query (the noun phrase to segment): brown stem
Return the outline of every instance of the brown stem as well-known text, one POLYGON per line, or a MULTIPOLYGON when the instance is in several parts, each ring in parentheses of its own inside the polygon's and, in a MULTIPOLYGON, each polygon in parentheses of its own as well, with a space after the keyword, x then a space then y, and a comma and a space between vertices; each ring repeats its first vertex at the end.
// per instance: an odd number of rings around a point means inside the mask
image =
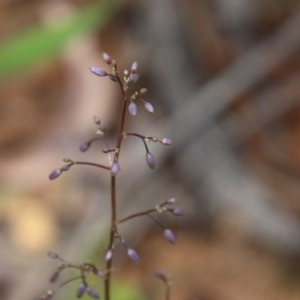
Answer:
MULTIPOLYGON (((111 249, 115 238, 115 236, 118 231, 117 226, 118 222, 117 217, 117 210, 116 187, 116 176, 111 174, 111 222, 110 231, 109 244, 108 249, 111 249)), ((125 124, 126 115, 127 99, 125 91, 123 85, 119 76, 116 71, 116 78, 120 88, 123 98, 122 112, 119 131, 118 132, 114 161, 118 161, 121 146, 123 139, 123 135, 125 124)), ((111 274, 110 270, 112 269, 113 257, 106 262, 106 269, 107 275, 104 282, 104 300, 110 300, 111 274)))
POLYGON ((151 209, 141 212, 137 212, 139 213, 132 214, 118 221, 119 224, 127 221, 134 218, 146 215, 148 215, 153 212, 158 210, 155 209, 151 209))
MULTIPOLYGON (((114 241, 116 229, 117 215, 116 194, 116 176, 111 175, 111 222, 110 231, 109 244, 108 249, 111 249, 112 246, 114 241)), ((107 276, 105 277, 104 286, 104 290, 105 298, 106 300, 110 300, 110 290, 111 276, 111 272, 108 271, 112 269, 113 256, 111 259, 106 262, 106 268, 107 276)))
POLYGON ((95 163, 91 162, 75 161, 74 162, 74 166, 75 164, 78 165, 86 165, 93 166, 101 168, 108 170, 112 169, 111 168, 111 167, 100 164, 95 163))

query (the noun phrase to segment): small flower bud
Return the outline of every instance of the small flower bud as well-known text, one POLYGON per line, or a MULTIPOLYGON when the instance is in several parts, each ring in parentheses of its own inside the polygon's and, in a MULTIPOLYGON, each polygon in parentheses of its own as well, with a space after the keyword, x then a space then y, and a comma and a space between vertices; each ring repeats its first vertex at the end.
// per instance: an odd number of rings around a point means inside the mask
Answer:
POLYGON ((82 283, 77 287, 77 291, 76 294, 77 298, 81 298, 84 294, 87 289, 87 287, 82 283))
POLYGON ((103 68, 94 66, 92 66, 89 68, 92 73, 96 75, 101 77, 105 76, 109 75, 108 74, 103 68))
POLYGON ((154 274, 156 278, 157 278, 161 280, 165 283, 168 283, 168 279, 164 271, 162 270, 155 270, 154 274))
POLYGON ((140 260, 138 255, 135 250, 134 250, 130 248, 128 248, 127 250, 127 254, 137 265, 140 261, 140 260))
POLYGON ((136 83, 138 80, 139 79, 139 75, 136 73, 131 73, 129 77, 128 82, 132 82, 136 83))
POLYGON ((110 249, 106 252, 105 256, 105 260, 107 261, 111 260, 111 259, 113 255, 113 251, 114 250, 110 249))
POLYGON ((58 254, 56 252, 50 251, 47 253, 48 257, 49 257, 53 259, 59 259, 60 258, 58 254))
POLYGON ((106 273, 103 271, 102 270, 98 270, 97 275, 100 277, 105 277, 106 273))
POLYGON ((133 102, 131 102, 128 106, 129 113, 133 116, 136 116, 137 114, 137 107, 135 103, 133 102))
POLYGON ((119 163, 116 161, 115 161, 112 166, 111 171, 111 172, 113 176, 116 176, 119 171, 119 163))
POLYGON ((150 169, 154 169, 155 167, 155 159, 154 155, 149 152, 147 152, 146 155, 146 161, 150 169))
POLYGON ((174 197, 170 197, 172 198, 168 198, 166 201, 166 204, 172 204, 176 202, 176 199, 174 197))
POLYGON ((171 145, 172 144, 172 140, 170 138, 164 137, 165 138, 161 138, 159 141, 161 144, 166 145, 171 145))
POLYGON ((168 242, 172 244, 175 244, 176 241, 175 236, 172 230, 168 229, 165 229, 164 231, 164 235, 168 242))
POLYGON ((62 171, 60 168, 56 168, 58 169, 55 169, 50 173, 49 178, 51 180, 53 180, 57 178, 61 175, 62 171))
POLYGON ((81 152, 85 152, 89 149, 90 145, 90 143, 86 142, 84 143, 82 143, 79 148, 79 149, 81 152))
POLYGON ((136 73, 136 72, 138 68, 138 64, 136 61, 132 63, 131 67, 131 71, 132 73, 136 73))
POLYGON ((59 269, 55 272, 54 272, 50 278, 50 282, 52 283, 56 281, 59 277, 61 270, 62 269, 59 269))
POLYGON ((153 106, 150 102, 146 102, 145 100, 144 105, 145 109, 150 113, 154 113, 154 108, 153 106))
POLYGON ((93 119, 95 124, 98 125, 102 124, 101 123, 101 121, 99 117, 100 116, 97 116, 95 115, 93 119))
POLYGON ((109 65, 110 65, 112 61, 111 62, 111 58, 107 53, 103 52, 102 54, 102 58, 106 64, 107 63, 109 65))
POLYGON ((184 214, 183 209, 180 207, 176 207, 174 208, 169 210, 173 215, 178 216, 183 216, 184 214))
POLYGON ((100 297, 100 295, 95 291, 91 288, 89 287, 88 286, 86 290, 88 294, 89 295, 93 298, 95 299, 99 299, 100 297))

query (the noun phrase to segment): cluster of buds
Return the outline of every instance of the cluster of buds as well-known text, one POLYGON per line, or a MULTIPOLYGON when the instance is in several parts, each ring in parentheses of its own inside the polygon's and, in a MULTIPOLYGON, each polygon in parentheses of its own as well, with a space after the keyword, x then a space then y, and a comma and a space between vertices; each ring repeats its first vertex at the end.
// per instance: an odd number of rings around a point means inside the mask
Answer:
MULTIPOLYGON (((175 244, 176 238, 174 232, 170 229, 164 226, 154 215, 155 213, 159 213, 159 214, 168 212, 175 216, 183 216, 183 209, 177 206, 171 207, 176 201, 176 199, 172 197, 173 198, 169 198, 160 204, 151 209, 146 210, 135 213, 123 218, 118 221, 118 224, 120 224, 136 218, 138 217, 147 216, 163 229, 163 234, 167 241, 171 244, 175 244)), ((120 241, 125 248, 128 256, 132 261, 138 264, 140 262, 140 258, 135 250, 129 247, 125 240, 119 233, 115 233, 114 240, 111 246, 107 251, 105 255, 105 260, 108 261, 112 259, 115 247, 117 241, 120 241)))
MULTIPOLYGON (((123 97, 119 131, 118 132, 116 142, 114 147, 110 147, 106 134, 106 128, 102 125, 100 117, 94 116, 93 120, 96 127, 95 132, 96 136, 80 145, 79 150, 85 153, 96 141, 100 140, 105 143, 101 153, 108 155, 108 164, 102 164, 91 162, 73 160, 65 157, 63 166, 55 169, 50 173, 49 178, 51 180, 58 178, 61 174, 69 170, 72 166, 81 165, 96 167, 110 172, 113 192, 110 195, 115 195, 115 178, 121 170, 119 160, 119 156, 123 141, 128 137, 137 137, 142 141, 145 148, 145 159, 147 164, 150 169, 154 169, 156 164, 155 156, 150 152, 148 144, 151 142, 156 142, 166 146, 173 144, 169 137, 158 138, 153 136, 148 136, 133 132, 126 132, 125 125, 126 115, 136 116, 138 113, 138 103, 142 103, 146 111, 150 113, 154 113, 154 108, 152 104, 143 99, 147 92, 146 88, 131 91, 131 86, 138 81, 139 77, 138 70, 138 62, 133 62, 129 70, 124 69, 122 78, 118 72, 117 62, 106 53, 102 53, 102 58, 105 64, 109 66, 109 70, 96 66, 90 67, 90 71, 98 77, 107 77, 119 86, 123 97)), ((116 213, 112 213, 111 232, 108 249, 105 254, 106 269, 103 271, 91 263, 72 264, 64 260, 56 252, 48 252, 50 258, 58 260, 60 263, 56 270, 50 278, 50 282, 55 283, 60 277, 62 271, 68 269, 77 270, 79 275, 70 278, 62 283, 59 287, 76 280, 80 281, 76 291, 77 298, 81 298, 87 295, 94 299, 100 299, 100 294, 90 287, 87 281, 88 276, 93 275, 104 278, 106 291, 105 298, 109 299, 109 287, 110 275, 115 248, 117 243, 120 242, 126 250, 127 255, 134 263, 138 264, 140 260, 138 253, 126 243, 125 239, 119 234, 118 227, 120 224, 135 218, 144 216, 148 217, 163 229, 163 234, 166 240, 171 244, 175 244, 176 240, 174 232, 163 224, 154 214, 169 213, 175 216, 183 216, 183 208, 174 206, 175 198, 169 198, 162 203, 150 209, 132 214, 124 218, 117 220, 116 213)), ((48 291, 40 300, 51 300, 56 291, 48 291)), ((162 272, 158 272, 155 276, 167 283, 169 283, 166 276, 162 272)), ((111 197, 112 211, 116 210, 116 201, 115 197, 111 197)))
POLYGON ((105 255, 105 260, 108 261, 112 259, 115 247, 116 242, 118 241, 122 242, 121 243, 125 248, 128 256, 134 263, 138 264, 140 261, 140 259, 137 253, 133 248, 129 247, 125 240, 118 234, 116 234, 114 238, 113 242, 111 246, 107 251, 105 255))
POLYGON ((77 165, 84 165, 91 166, 104 169, 106 170, 110 170, 110 168, 111 167, 92 162, 80 161, 75 161, 68 158, 64 158, 63 161, 66 163, 62 167, 54 169, 49 175, 48 178, 51 180, 53 180, 57 178, 64 172, 68 171, 72 166, 77 165))
POLYGON ((149 217, 152 220, 160 227, 163 229, 163 234, 167 241, 171 244, 175 244, 176 240, 176 238, 174 232, 159 221, 154 215, 155 213, 159 213, 160 214, 168 212, 175 216, 183 216, 184 213, 182 208, 180 207, 174 206, 176 207, 169 207, 172 205, 176 202, 176 199, 172 197, 173 198, 169 198, 162 203, 154 207, 154 208, 132 214, 124 218, 120 219, 118 223, 123 223, 135 218, 145 216, 149 217))
MULTIPOLYGON (((59 261, 59 264, 57 268, 50 278, 50 282, 53 283, 57 281, 60 277, 62 271, 69 269, 77 270, 79 275, 71 277, 60 284, 58 288, 61 288, 67 284, 77 280, 81 281, 77 288, 76 293, 76 298, 82 298, 84 294, 86 294, 95 299, 100 299, 100 294, 88 285, 87 281, 87 277, 91 275, 95 275, 101 278, 105 278, 106 274, 105 272, 97 267, 91 263, 74 264, 68 262, 56 253, 51 251, 52 252, 48 252, 48 256, 51 258, 59 261)), ((52 290, 48 290, 39 300, 47 300, 51 299, 57 293, 52 290)))
MULTIPOLYGON (((133 62, 130 69, 130 73, 126 68, 124 72, 123 82, 119 77, 117 68, 117 64, 115 60, 111 59, 107 53, 103 53, 102 57, 105 63, 111 67, 111 71, 107 71, 101 67, 94 66, 90 67, 90 71, 94 74, 101 77, 109 77, 113 82, 117 82, 121 87, 124 98, 126 102, 128 111, 130 115, 135 116, 137 113, 137 102, 139 101, 143 102, 146 110, 151 113, 154 113, 154 108, 152 104, 142 98, 147 92, 147 88, 142 88, 128 96, 126 96, 126 92, 131 84, 136 82, 140 76, 137 74, 138 66, 137 62, 133 62)), ((111 170, 111 175, 116 176, 120 170, 119 158, 119 147, 112 149, 107 146, 108 143, 105 137, 106 130, 98 116, 94 116, 94 122, 96 126, 95 137, 81 144, 79 148, 81 152, 86 152, 94 142, 103 139, 105 146, 102 151, 102 152, 109 155, 108 160, 110 168, 104 165, 96 164, 92 165, 111 170), (115 154, 113 158, 111 157, 111 153, 115 154)), ((122 143, 122 140, 128 136, 135 136, 140 138, 144 142, 146 153, 145 158, 146 162, 150 169, 154 169, 156 164, 155 161, 155 157, 149 150, 147 143, 150 142, 158 142, 163 145, 171 145, 172 143, 171 139, 167 137, 160 138, 142 135, 137 133, 128 133, 124 131, 122 134, 120 144, 122 143)), ((75 164, 85 164, 85 162, 77 162, 67 159, 67 164, 60 168, 54 169, 48 177, 52 180, 58 178, 63 172, 67 171, 75 164)))
POLYGON ((130 133, 132 132, 128 133, 123 133, 124 138, 129 136, 133 136, 141 139, 144 145, 146 152, 146 162, 150 169, 154 169, 155 167, 155 157, 149 150, 148 146, 148 142, 158 142, 162 144, 167 146, 172 144, 172 143, 171 139, 166 137, 160 138, 155 137, 151 136, 146 136, 136 133, 130 133))

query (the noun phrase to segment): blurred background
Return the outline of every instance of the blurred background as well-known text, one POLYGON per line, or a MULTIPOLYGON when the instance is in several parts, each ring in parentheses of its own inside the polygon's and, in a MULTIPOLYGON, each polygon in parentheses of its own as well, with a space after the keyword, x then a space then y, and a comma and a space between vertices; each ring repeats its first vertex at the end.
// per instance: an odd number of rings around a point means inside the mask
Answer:
MULTIPOLYGON (((98 78, 89 72, 88 67, 94 65, 105 67, 101 59, 103 50, 118 60, 120 70, 128 68, 134 60, 138 61, 141 78, 137 86, 149 88, 146 100, 154 105, 156 114, 147 114, 140 106, 138 115, 128 119, 127 130, 160 137, 170 137, 174 142, 170 148, 151 143, 150 148, 157 161, 157 167, 153 172, 146 166, 143 145, 133 139, 128 139, 121 158, 122 168, 118 181, 119 216, 124 216, 142 209, 151 208, 173 195, 186 212, 184 217, 162 216, 162 222, 177 234, 177 246, 166 244, 161 230, 148 219, 133 220, 122 226, 122 233, 126 240, 140 255, 141 265, 133 265, 121 249, 115 271, 114 300, 131 299, 164 299, 164 287, 153 275, 153 269, 162 268, 173 278, 172 300, 275 300, 300 299, 300 10, 300 2, 296 0, 187 0, 183 1, 167 0, 90 1, 76 0, 0 0, 0 297, 4 300, 36 300, 51 286, 48 280, 57 265, 45 255, 51 249, 72 262, 91 261, 101 266, 106 245, 109 208, 109 178, 105 172, 78 166, 51 183, 47 177, 54 168, 62 166, 64 157, 106 163, 107 158, 101 153, 102 145, 96 145, 85 154, 78 152, 79 145, 94 136, 93 115, 99 115, 112 137, 119 114, 120 95, 114 84, 106 78, 98 78)), ((74 284, 57 294, 57 299, 75 299, 74 284)), ((102 280, 93 283, 102 292, 102 280)))

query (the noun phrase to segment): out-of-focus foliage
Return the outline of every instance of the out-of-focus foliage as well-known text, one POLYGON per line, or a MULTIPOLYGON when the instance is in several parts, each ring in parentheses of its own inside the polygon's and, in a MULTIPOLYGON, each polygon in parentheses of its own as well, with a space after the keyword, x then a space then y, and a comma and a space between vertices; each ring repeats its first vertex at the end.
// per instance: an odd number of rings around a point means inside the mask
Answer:
POLYGON ((121 2, 117 1, 106 1, 99 4, 89 6, 81 11, 77 12, 67 20, 53 26, 39 25, 41 26, 26 29, 22 32, 6 41, 0 46, 0 77, 6 77, 20 72, 25 69, 32 68, 38 63, 50 57, 57 55, 70 39, 76 35, 83 34, 95 28, 102 28, 113 16, 117 12, 121 6, 121 2))

